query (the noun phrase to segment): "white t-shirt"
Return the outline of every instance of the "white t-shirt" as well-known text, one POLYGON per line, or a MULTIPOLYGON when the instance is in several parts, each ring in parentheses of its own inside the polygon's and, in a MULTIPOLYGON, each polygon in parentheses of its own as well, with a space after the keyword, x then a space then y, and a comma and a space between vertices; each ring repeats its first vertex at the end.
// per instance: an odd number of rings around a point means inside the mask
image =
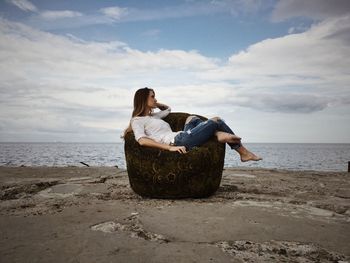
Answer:
POLYGON ((171 111, 169 107, 168 109, 155 113, 150 116, 135 117, 131 119, 131 124, 135 137, 136 141, 143 137, 149 138, 159 143, 168 144, 174 143, 174 139, 176 135, 181 132, 173 132, 169 124, 162 119, 166 117, 171 111))

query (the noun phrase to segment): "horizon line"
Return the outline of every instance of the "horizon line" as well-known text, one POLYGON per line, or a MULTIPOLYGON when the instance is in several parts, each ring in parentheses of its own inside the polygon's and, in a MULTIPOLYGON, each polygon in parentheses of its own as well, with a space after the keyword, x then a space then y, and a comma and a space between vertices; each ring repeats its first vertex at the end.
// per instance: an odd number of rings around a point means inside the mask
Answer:
MULTIPOLYGON (((100 141, 0 141, 0 143, 50 143, 54 144, 65 143, 81 143, 88 144, 88 143, 95 144, 99 144, 97 143, 104 144, 116 144, 123 143, 123 141, 100 142, 98 142, 100 141)), ((246 144, 252 143, 269 144, 350 144, 350 142, 243 142, 246 144)))

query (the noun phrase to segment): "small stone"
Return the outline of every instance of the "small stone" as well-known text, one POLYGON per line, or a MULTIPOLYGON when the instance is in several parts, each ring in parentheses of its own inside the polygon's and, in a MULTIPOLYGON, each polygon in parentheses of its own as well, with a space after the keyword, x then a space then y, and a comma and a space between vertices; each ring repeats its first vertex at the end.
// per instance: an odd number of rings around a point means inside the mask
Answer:
POLYGON ((282 248, 281 248, 278 253, 281 255, 287 255, 287 253, 286 249, 282 248))

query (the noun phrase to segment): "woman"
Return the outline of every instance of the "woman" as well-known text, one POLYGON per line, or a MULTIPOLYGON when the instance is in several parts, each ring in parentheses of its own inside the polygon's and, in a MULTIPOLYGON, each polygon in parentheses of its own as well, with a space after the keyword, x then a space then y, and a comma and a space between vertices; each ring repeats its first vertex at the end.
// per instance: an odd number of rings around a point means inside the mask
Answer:
POLYGON ((173 132, 169 124, 162 119, 170 113, 171 109, 166 105, 157 102, 154 90, 147 88, 137 90, 134 97, 134 108, 129 126, 125 133, 133 130, 136 139, 140 145, 158 148, 171 151, 176 151, 180 153, 185 153, 195 147, 201 145, 215 135, 220 143, 227 143, 233 149, 239 153, 242 162, 251 161, 258 161, 262 159, 251 152, 244 147, 241 142, 241 138, 235 135, 233 131, 229 128, 223 120, 218 117, 203 121, 196 116, 190 116, 186 119, 184 130, 177 132, 173 132), (152 113, 154 108, 158 108, 162 111, 156 113, 152 113))

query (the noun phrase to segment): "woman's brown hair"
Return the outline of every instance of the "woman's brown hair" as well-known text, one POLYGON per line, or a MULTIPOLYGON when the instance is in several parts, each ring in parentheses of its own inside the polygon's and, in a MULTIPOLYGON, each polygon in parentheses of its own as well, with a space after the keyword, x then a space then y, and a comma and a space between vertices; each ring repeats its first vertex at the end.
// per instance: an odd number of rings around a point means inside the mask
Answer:
MULTIPOLYGON (((149 94, 151 91, 154 92, 154 90, 147 87, 137 90, 134 96, 134 102, 133 107, 132 118, 134 117, 141 116, 145 116, 146 112, 147 103, 149 94)), ((124 138, 127 133, 132 131, 131 123, 130 122, 128 127, 124 132, 124 138)))

